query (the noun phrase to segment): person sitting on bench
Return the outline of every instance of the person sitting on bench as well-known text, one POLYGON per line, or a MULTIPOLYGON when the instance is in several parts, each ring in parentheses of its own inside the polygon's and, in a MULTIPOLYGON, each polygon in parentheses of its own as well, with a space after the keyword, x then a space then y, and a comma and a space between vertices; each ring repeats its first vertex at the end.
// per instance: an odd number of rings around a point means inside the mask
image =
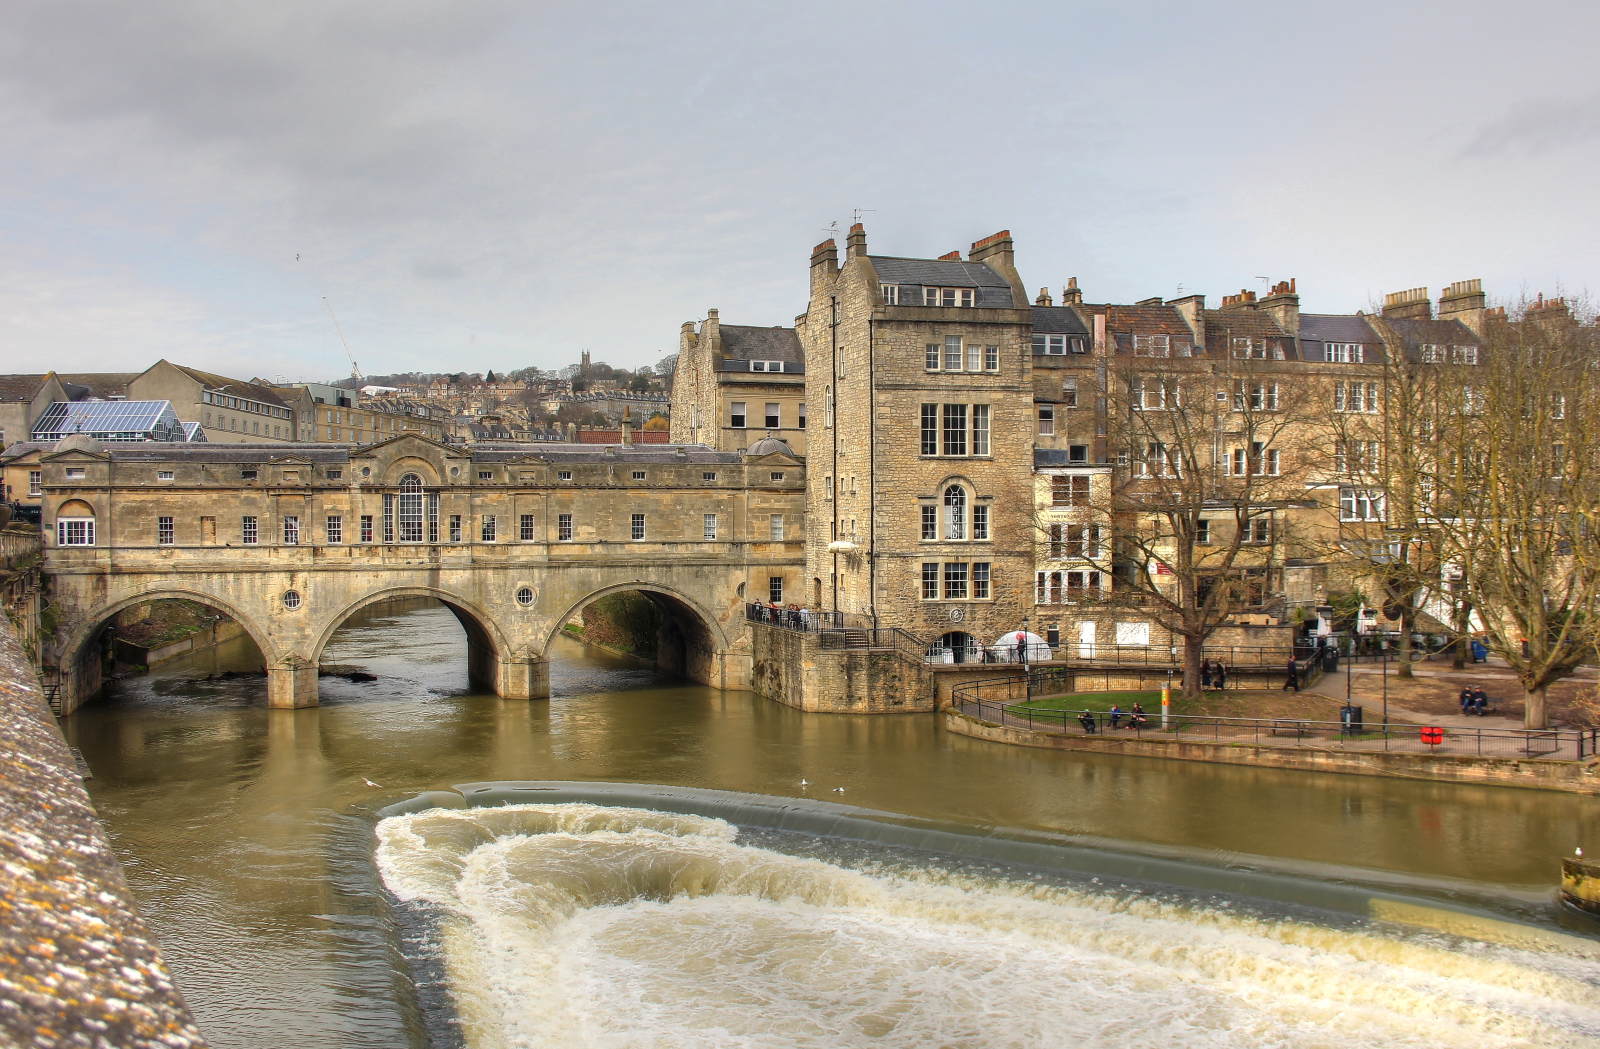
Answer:
POLYGON ((1119 705, 1114 704, 1109 711, 1109 723, 1112 730, 1118 729, 1123 715, 1119 705))
POLYGON ((1146 718, 1141 703, 1136 701, 1132 706, 1127 716, 1128 724, 1128 728, 1136 728, 1142 726, 1146 723, 1146 718))
POLYGON ((1488 704, 1488 696, 1480 685, 1473 689, 1472 697, 1474 712, 1480 717, 1485 716, 1486 708, 1488 704))
POLYGON ((1097 724, 1094 715, 1088 711, 1082 711, 1079 716, 1078 719, 1086 734, 1095 734, 1097 731, 1097 724))
POLYGON ((1472 688, 1467 686, 1462 688, 1459 695, 1459 702, 1462 716, 1466 716, 1471 715, 1474 697, 1472 688))

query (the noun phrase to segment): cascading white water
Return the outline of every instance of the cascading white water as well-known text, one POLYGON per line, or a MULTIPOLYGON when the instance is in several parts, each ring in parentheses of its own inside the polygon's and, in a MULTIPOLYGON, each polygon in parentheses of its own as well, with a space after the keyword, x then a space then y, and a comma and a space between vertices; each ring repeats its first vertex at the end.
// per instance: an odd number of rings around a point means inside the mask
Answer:
POLYGON ((1145 895, 1033 882, 1017 873, 986 875, 890 860, 844 866, 741 844, 737 827, 715 818, 577 803, 431 810, 380 821, 377 858, 385 883, 398 898, 435 905, 448 976, 468 1044, 475 1048, 598 1046, 1170 1047, 1175 1046, 1600 1046, 1600 964, 1592 958, 1355 926, 1249 915, 1145 895))

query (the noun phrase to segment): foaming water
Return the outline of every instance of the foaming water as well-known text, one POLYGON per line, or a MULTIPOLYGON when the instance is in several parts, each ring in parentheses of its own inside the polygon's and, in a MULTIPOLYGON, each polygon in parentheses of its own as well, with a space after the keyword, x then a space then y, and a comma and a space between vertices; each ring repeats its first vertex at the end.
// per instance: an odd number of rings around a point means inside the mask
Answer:
POLYGON ((752 836, 720 818, 580 803, 432 810, 386 818, 378 824, 378 868, 395 897, 434 909, 446 970, 468 1046, 481 1047, 566 1046, 1391 1046, 1600 1046, 1600 964, 1584 952, 1541 952, 1362 925, 1251 913, 1136 889, 1075 885, 1001 867, 983 869, 856 848, 830 859, 777 848, 783 835, 752 836))

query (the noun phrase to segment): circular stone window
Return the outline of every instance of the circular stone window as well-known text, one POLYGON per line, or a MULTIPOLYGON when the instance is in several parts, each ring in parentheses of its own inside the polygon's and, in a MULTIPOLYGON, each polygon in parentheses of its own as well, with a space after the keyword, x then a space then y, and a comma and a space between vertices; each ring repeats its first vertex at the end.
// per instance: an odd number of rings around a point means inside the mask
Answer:
POLYGON ((302 596, 297 590, 288 590, 283 595, 282 600, 285 607, 292 611, 298 609, 302 603, 302 596))
POLYGON ((363 477, 370 476, 371 472, 370 467, 366 467, 364 466, 361 471, 363 477))
POLYGON ((515 595, 515 599, 518 604, 525 607, 529 606, 533 603, 535 595, 533 589, 525 586, 518 589, 515 595))
POLYGON ((459 475, 459 467, 451 467, 449 472, 452 477, 459 475))

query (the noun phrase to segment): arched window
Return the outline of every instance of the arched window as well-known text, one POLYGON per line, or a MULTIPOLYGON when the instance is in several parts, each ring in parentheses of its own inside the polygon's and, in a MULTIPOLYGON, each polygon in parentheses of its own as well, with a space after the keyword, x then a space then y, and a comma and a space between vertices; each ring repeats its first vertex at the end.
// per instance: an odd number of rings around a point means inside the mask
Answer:
POLYGON ((400 480, 398 506, 399 542, 423 542, 423 489, 421 480, 416 474, 407 474, 400 480))
POLYGON ((945 491, 943 500, 945 508, 945 540, 961 540, 966 538, 967 506, 966 492, 961 485, 950 485, 945 491))

